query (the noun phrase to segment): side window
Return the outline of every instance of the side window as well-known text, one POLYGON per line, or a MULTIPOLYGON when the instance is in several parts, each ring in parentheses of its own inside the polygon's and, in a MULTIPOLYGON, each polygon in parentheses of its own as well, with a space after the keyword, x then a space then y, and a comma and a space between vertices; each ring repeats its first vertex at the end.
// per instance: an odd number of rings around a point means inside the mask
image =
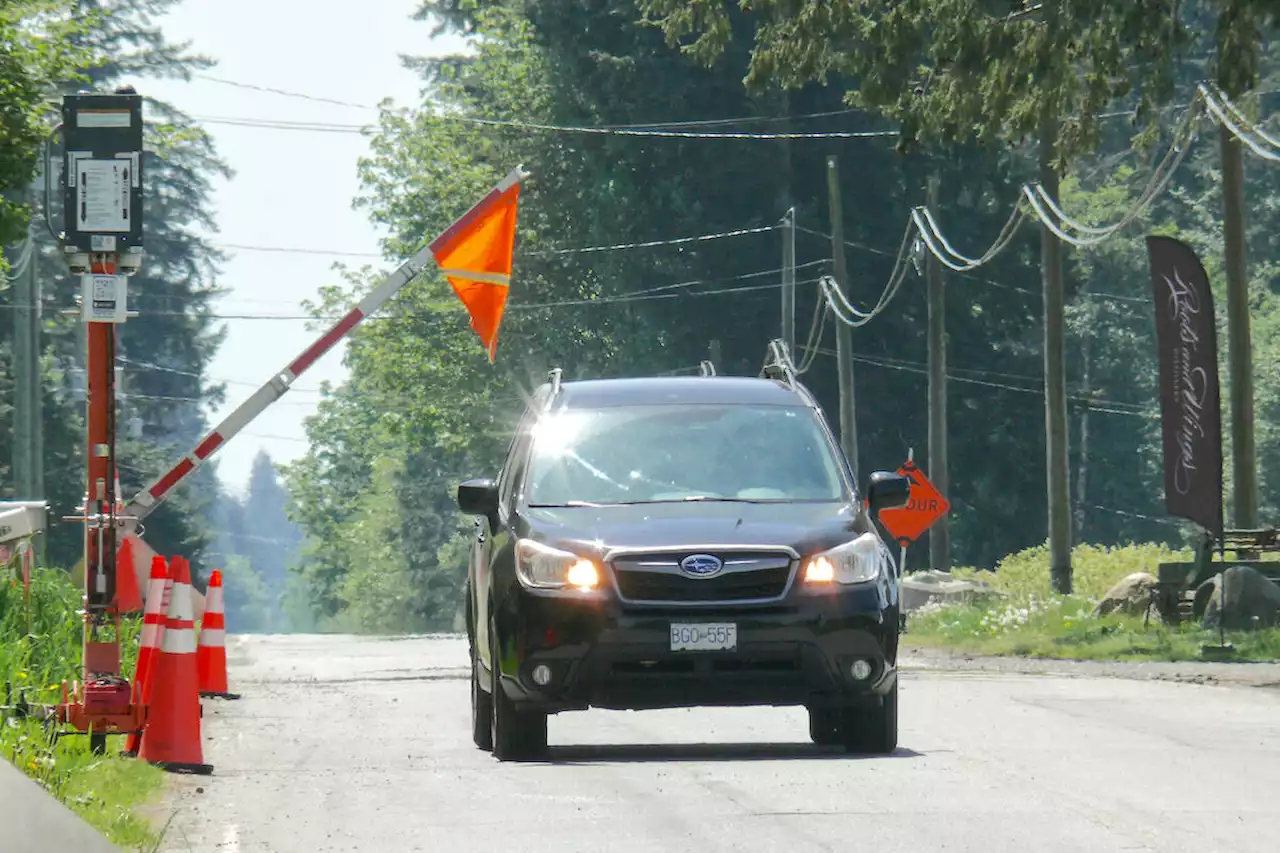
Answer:
POLYGON ((508 449, 502 470, 499 475, 497 483, 499 492, 499 505, 504 508, 508 506, 515 486, 523 472, 530 438, 530 429, 541 407, 539 400, 535 399, 534 403, 525 411, 517 425, 516 430, 508 449))

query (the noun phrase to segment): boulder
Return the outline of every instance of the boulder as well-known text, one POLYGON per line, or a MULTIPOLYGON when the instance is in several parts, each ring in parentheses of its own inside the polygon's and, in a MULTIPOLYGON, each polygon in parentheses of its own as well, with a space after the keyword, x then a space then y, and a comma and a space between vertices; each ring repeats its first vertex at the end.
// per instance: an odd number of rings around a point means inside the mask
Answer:
POLYGON ((1225 611, 1225 630, 1246 630, 1280 625, 1280 587, 1251 566, 1232 566, 1219 576, 1207 581, 1197 590, 1196 599, 1205 601, 1201 626, 1208 629, 1218 629, 1225 611))
POLYGON ((931 601, 938 601, 944 603, 951 603, 972 600, 975 596, 991 592, 987 584, 955 578, 947 572, 936 570, 926 570, 907 574, 903 579, 901 585, 901 607, 904 612, 910 612, 918 609, 931 601))
POLYGON ((1124 577, 1105 594, 1094 610, 1094 614, 1102 616, 1118 613, 1129 615, 1144 615, 1152 603, 1152 593, 1157 584, 1157 577, 1145 572, 1137 572, 1124 577))

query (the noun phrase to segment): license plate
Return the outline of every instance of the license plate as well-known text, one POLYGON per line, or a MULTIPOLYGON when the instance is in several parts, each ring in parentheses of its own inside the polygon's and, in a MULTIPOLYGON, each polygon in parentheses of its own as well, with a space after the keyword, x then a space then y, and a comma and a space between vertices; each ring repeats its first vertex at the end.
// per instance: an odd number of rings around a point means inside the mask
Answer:
POLYGON ((670 651, 731 651, 737 648, 737 623, 673 623, 670 628, 670 651))

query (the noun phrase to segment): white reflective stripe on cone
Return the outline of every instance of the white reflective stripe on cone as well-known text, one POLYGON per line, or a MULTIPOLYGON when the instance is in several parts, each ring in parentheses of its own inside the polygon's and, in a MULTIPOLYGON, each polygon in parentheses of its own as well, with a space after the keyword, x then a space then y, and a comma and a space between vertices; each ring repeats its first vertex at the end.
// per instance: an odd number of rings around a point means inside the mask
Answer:
POLYGON ((223 587, 210 587, 206 596, 206 602, 205 613, 224 613, 223 587))
POLYGON ((194 616, 191 598, 192 588, 188 583, 174 583, 172 596, 167 615, 168 620, 193 621, 194 616))
POLYGON ((196 654, 196 640, 194 632, 191 628, 185 628, 177 629, 171 628, 165 631, 162 648, 162 654, 196 654))
POLYGON ((220 647, 225 646, 225 639, 226 633, 224 629, 209 628, 201 630, 199 639, 201 644, 207 647, 220 647))

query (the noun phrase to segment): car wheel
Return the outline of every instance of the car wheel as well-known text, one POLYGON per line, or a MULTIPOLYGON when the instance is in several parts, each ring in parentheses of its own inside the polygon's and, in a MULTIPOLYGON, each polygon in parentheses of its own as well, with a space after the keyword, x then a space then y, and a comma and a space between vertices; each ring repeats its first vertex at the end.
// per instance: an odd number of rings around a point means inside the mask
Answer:
POLYGON ((487 751, 493 750, 492 725, 493 705, 492 696, 483 690, 480 684, 480 670, 478 656, 472 644, 471 653, 471 718, 473 733, 473 741, 478 748, 487 751))
POLYGON ((890 754, 896 749, 898 740, 898 685, 896 680, 889 693, 881 698, 878 704, 866 707, 847 709, 844 730, 845 746, 849 751, 864 754, 890 754))
POLYGON ((809 729, 810 737, 813 743, 820 746, 830 746, 839 745, 843 743, 842 714, 841 709, 837 708, 810 707, 808 711, 809 717, 809 729))
POLYGON ((547 713, 519 708, 506 694, 501 685, 500 668, 495 639, 497 633, 490 627, 491 668, 492 678, 491 683, 492 727, 491 734, 492 750, 495 757, 502 761, 537 757, 545 752, 547 745, 547 713))

